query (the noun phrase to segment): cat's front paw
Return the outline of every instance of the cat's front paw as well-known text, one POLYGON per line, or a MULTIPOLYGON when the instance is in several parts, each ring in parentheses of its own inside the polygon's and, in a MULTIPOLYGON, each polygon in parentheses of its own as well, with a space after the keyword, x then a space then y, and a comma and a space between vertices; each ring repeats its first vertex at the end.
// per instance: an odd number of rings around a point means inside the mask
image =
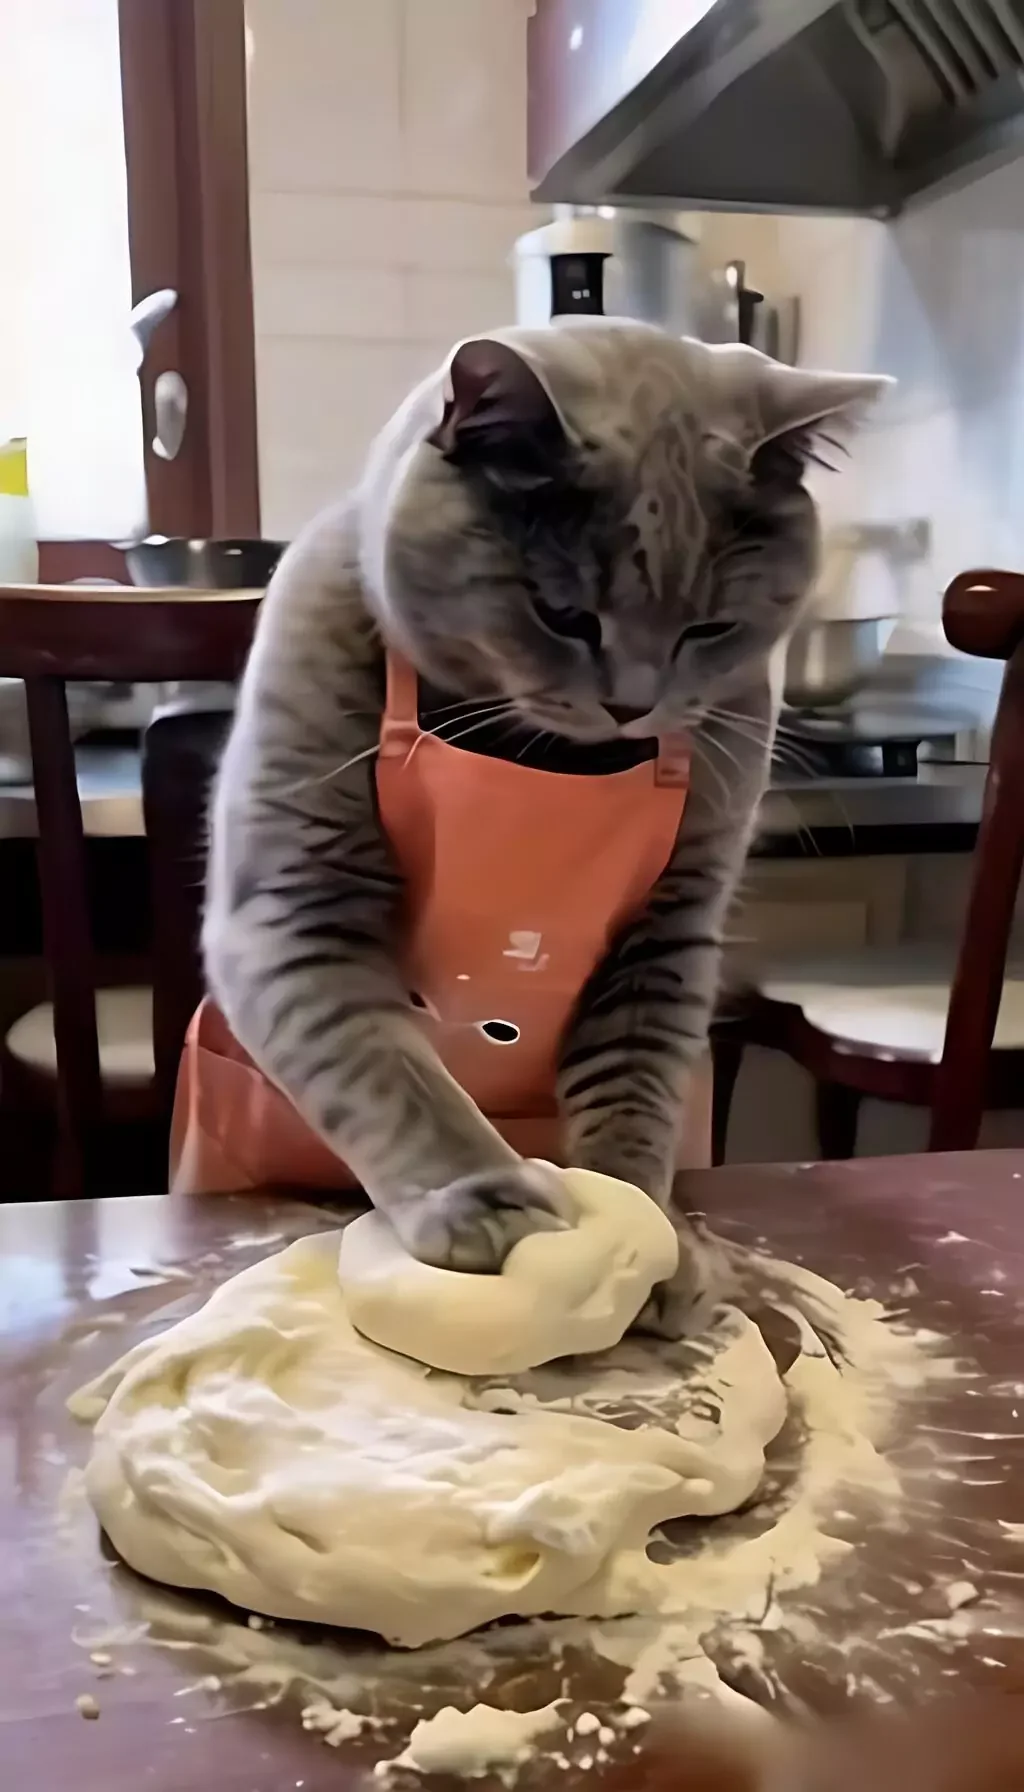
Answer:
POLYGON ((656 1286, 633 1326, 632 1330, 674 1342, 703 1330, 709 1320, 715 1305, 725 1294, 727 1281, 722 1256, 712 1240, 703 1235, 688 1219, 677 1219, 676 1227, 680 1250, 678 1270, 671 1279, 656 1286))
POLYGON ((513 1246, 531 1233, 562 1229, 571 1222, 560 1177, 549 1166, 532 1160, 466 1176, 444 1187, 430 1191, 389 1216, 407 1249, 420 1261, 441 1268, 474 1273, 498 1273, 513 1246))

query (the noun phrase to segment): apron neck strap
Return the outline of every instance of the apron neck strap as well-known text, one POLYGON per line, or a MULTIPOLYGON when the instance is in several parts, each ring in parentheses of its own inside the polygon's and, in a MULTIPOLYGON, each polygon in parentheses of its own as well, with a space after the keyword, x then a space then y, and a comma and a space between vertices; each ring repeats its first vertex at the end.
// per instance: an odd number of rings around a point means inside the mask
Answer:
POLYGON ((661 787, 685 789, 689 787, 691 768, 691 745, 689 737, 685 734, 675 733, 660 738, 655 769, 655 783, 661 787))
MULTIPOLYGON (((386 652, 386 693, 380 733, 379 754, 381 758, 406 758, 420 739, 418 696, 418 678, 414 667, 397 651, 388 648, 386 652)), ((665 787, 686 788, 690 782, 691 749, 687 735, 674 734, 660 739, 655 771, 655 784, 665 787)))
POLYGON ((381 726, 379 752, 382 758, 405 757, 419 738, 418 683, 416 671, 404 656, 389 648, 386 652, 386 694, 381 726))

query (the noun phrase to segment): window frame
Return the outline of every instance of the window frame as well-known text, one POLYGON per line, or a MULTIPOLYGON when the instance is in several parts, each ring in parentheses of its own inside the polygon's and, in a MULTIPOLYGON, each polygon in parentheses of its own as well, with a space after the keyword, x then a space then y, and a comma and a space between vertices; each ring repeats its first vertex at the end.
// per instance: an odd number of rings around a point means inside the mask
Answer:
MULTIPOLYGON (((176 308, 154 333, 140 370, 149 525, 151 533, 205 537, 254 537, 260 534, 256 384, 249 209, 244 0, 118 0, 129 234, 133 304, 162 287, 173 287, 179 295, 176 308), (164 460, 153 451, 153 388, 159 373, 178 369, 188 386, 189 406, 183 445, 174 460, 164 460)), ((116 546, 100 541, 41 541, 40 578, 46 582, 87 576, 125 578, 124 557, 116 546)))

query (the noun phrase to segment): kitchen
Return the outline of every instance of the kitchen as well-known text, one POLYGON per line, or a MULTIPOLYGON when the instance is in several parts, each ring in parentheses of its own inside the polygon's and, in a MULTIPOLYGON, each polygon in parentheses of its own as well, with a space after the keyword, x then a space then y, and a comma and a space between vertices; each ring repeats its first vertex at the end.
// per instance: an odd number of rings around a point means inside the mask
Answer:
MULTIPOLYGON (((941 592, 967 566, 1019 565, 1022 548, 1020 382, 1024 360, 1018 295, 1023 274, 1020 163, 1015 158, 1022 29, 1006 8, 968 3, 946 8, 800 6, 751 9, 742 21, 698 3, 684 35, 677 8, 597 6, 585 22, 571 4, 538 9, 531 117, 535 190, 550 200, 655 200, 679 206, 708 273, 740 260, 751 286, 797 310, 800 358, 809 365, 886 372, 898 380, 838 477, 815 481, 827 545, 814 614, 830 620, 897 616, 877 672, 850 702, 798 713, 795 734, 784 728, 774 783, 787 785, 821 746, 837 773, 835 736, 881 735, 877 783, 866 773, 870 758, 854 744, 857 779, 814 780, 818 800, 841 824, 866 812, 899 816, 879 858, 868 834, 853 864, 753 865, 736 932, 755 943, 755 961, 788 950, 853 956, 864 975, 863 947, 914 948, 939 963, 962 918, 966 882, 955 827, 981 796, 975 762, 983 758, 998 668, 951 657, 939 623, 941 592), (930 715, 943 734, 904 753, 898 735, 930 715), (686 216, 702 196, 715 208, 686 216)), ((733 1104, 728 1154, 740 1161, 813 1155, 815 1134, 808 1081, 787 1060, 760 1052, 733 1104)), ((919 1113, 870 1101, 860 1109, 858 1151, 913 1149, 926 1137, 919 1113)), ((983 1136, 991 1143, 1020 1141, 1019 1115, 989 1115, 983 1136)))
MULTIPOLYGON (((252 499, 221 511, 220 535, 249 534, 256 495, 262 535, 285 541, 356 473, 365 444, 403 391, 457 339, 511 314, 535 322, 582 246, 607 286, 606 305, 719 340, 741 335, 803 364, 892 373, 899 380, 838 476, 816 479, 827 547, 810 623, 794 640, 774 775, 734 932, 742 961, 797 949, 808 954, 925 944, 947 955, 962 911, 1000 665, 950 653, 938 622, 941 593, 953 574, 973 565, 1018 565, 1022 556, 1019 289, 1024 272, 1019 163, 977 173, 968 156, 954 191, 919 195, 899 217, 817 215, 844 203, 874 213, 887 209, 881 192, 802 194, 803 213, 735 210, 790 195, 784 172, 747 160, 718 210, 696 209, 711 177, 705 156, 703 193, 661 182, 658 210, 636 210, 634 175, 599 191, 585 151, 557 141, 580 133, 570 106, 546 139, 544 79, 579 80, 591 112, 608 96, 607 140, 637 111, 648 67, 678 41, 674 10, 640 7, 627 58, 619 40, 630 9, 597 9, 607 23, 576 40, 559 7, 456 5, 410 11, 403 38, 394 5, 358 22, 348 9, 307 3, 301 35, 275 0, 247 7, 248 171, 257 434, 231 434, 235 483, 240 442, 259 467, 252 499), (441 117, 431 102, 442 70, 450 68, 459 101, 441 117), (605 81, 630 89, 617 112, 605 81), (527 133, 527 32, 533 58, 527 133), (592 40, 607 60, 594 70, 592 40)), ((52 358, 47 294, 64 270, 38 243, 19 321, 35 359, 41 428, 84 364, 119 395, 97 440, 97 410, 83 401, 71 429, 31 449, 44 576, 128 576, 117 556, 49 538, 141 535, 139 429, 129 401, 141 352, 147 406, 160 375, 173 377, 175 316, 150 312, 140 335, 127 333, 110 272, 52 358), (82 488, 81 467, 105 461, 120 473, 99 501, 82 488)), ((86 833, 113 900, 101 904, 104 951, 118 961, 117 980, 139 974, 146 886, 133 733, 153 694, 124 688, 72 692, 90 737, 79 750, 86 833)), ((28 844, 34 825, 19 686, 6 685, 0 815, 16 918, 3 950, 0 1018, 7 1024, 42 994, 28 844)), ((732 1111, 728 1155, 736 1161, 807 1157, 816 1150, 811 1083, 786 1058, 752 1049, 732 1111)), ((867 1101, 860 1116, 860 1152, 912 1149, 924 1140, 927 1118, 913 1108, 867 1101)), ((67 199, 125 233, 114 177, 67 199)), ((164 484, 149 514, 167 534, 203 532, 164 484)), ((831 165, 814 147, 819 115, 804 105, 800 166, 831 165)), ((986 1142, 1019 1141, 1020 1117, 1006 1112, 985 1117, 986 1142)), ((91 40, 98 96, 110 79, 99 5, 91 40)), ((147 455, 149 488, 183 464, 147 455)))
MULTIPOLYGON (((1021 1690, 1021 1218, 1024 1106, 1003 1077, 977 1151, 931 1154, 927 1102, 896 1095, 903 1026, 923 1028, 908 1089, 931 1071, 977 843, 1007 794, 986 778, 1005 660, 1020 678, 1018 568, 1024 566, 1024 184, 1014 147, 1024 29, 1020 0, 796 0, 788 7, 704 0, 38 0, 0 28, 0 100, 25 160, 0 206, 13 252, 0 291, 0 930, 0 1383, 0 1527, 10 1636, 0 1647, 4 1763, 41 1789, 293 1785, 310 1792, 438 1769, 548 1787, 582 1774, 653 1786, 659 1700, 690 1691, 724 1705, 733 1744, 766 1716, 874 1711, 1021 1690), (730 989, 752 975, 781 1008, 813 1016, 853 989, 843 1043, 881 1023, 872 1090, 852 1106, 743 1014, 715 1033, 716 1072, 733 1099, 714 1140, 725 1167, 681 1173, 674 1224, 635 1187, 612 1225, 593 1171, 524 1166, 583 1183, 575 1225, 523 1237, 537 1274, 460 1275, 399 1245, 380 1276, 380 1210, 336 1233, 340 1196, 237 1181, 166 1196, 166 1113, 197 984, 207 787, 270 567, 320 508, 361 475, 367 445, 415 382, 497 321, 601 306, 808 367, 896 376, 838 471, 814 470, 826 548, 809 609, 786 653, 779 746, 730 933, 730 989), (40 1083, 60 1063, 53 1173, 22 1152, 12 1037, 40 1083), (709 1265, 715 1312, 695 1337, 658 1329, 688 1249, 709 1265), (547 1248, 579 1243, 586 1218, 602 1296, 589 1342, 562 1328, 588 1314, 547 1248), (59 1143, 88 1133, 101 1072, 116 1124, 101 1167, 59 1143), (46 954, 71 1006, 46 1009, 46 954), (89 885, 92 939, 73 901, 89 885)), ((976 1792, 1000 1723, 958 1713, 914 1746, 914 1771, 942 1754, 950 1792, 976 1792)), ((541 936, 508 935, 512 955, 537 963, 541 936)), ((711 1154, 710 1074, 696 1103, 711 1154)))

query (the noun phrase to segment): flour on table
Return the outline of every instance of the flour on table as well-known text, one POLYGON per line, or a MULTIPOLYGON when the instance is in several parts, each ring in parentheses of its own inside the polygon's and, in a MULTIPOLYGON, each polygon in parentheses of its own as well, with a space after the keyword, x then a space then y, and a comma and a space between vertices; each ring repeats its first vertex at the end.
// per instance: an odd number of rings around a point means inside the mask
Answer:
MULTIPOLYGON (((507 1780, 538 1755, 551 1768, 580 1768, 580 1750, 598 1757, 608 1728, 617 1732, 616 1756, 634 1750, 655 1703, 665 1697, 718 1700, 757 1722, 758 1706, 787 1702, 772 1669, 773 1632, 780 1630, 817 1660, 822 1642, 834 1636, 834 1618, 817 1625, 818 1580, 846 1558, 842 1519, 869 1499, 886 1529, 923 1522, 913 1507, 914 1487, 898 1487, 885 1450, 905 1395, 918 1403, 929 1385, 967 1374, 927 1336, 889 1325, 878 1306, 847 1298, 808 1272, 729 1248, 728 1263, 739 1303, 785 1306, 804 1329, 805 1353, 786 1375, 791 1421, 777 1445, 753 1509, 700 1526, 658 1547, 663 1572, 661 1609, 611 1621, 537 1620, 505 1625, 409 1651, 382 1651, 368 1639, 299 1634, 286 1625, 251 1629, 243 1616, 203 1607, 148 1583, 123 1583, 134 1625, 115 1640, 134 1643, 143 1629, 149 1647, 201 1657, 218 1671, 231 1710, 321 1706, 323 1737, 342 1726, 336 1745, 348 1746, 354 1722, 362 1729, 351 1745, 373 1753, 402 1751, 411 1706, 428 1714, 448 1705, 500 1704, 513 1681, 536 1704, 549 1695, 553 1670, 568 1696, 593 1698, 593 1654, 622 1666, 620 1694, 593 1710, 575 1745, 556 1729, 536 1737, 526 1761, 496 1770, 507 1780)), ((544 1409, 571 1416, 672 1425, 689 1414, 689 1422, 713 1425, 713 1384, 741 1327, 735 1315, 721 1312, 705 1337, 668 1350, 632 1340, 588 1364, 558 1364, 515 1380, 473 1385, 472 1396, 484 1410, 544 1409)), ((885 1697, 868 1672, 875 1654, 904 1648, 901 1637, 864 1648, 858 1624, 847 1675, 851 1695, 885 1697)), ((83 1648, 110 1645, 115 1637, 94 1625, 75 1638, 83 1648)), ((992 1623, 973 1607, 951 1619, 950 1629, 992 1623)))
MULTIPOLYGON (((769 1697, 775 1690, 764 1667, 763 1636, 784 1627, 814 1653, 817 1640, 812 1620, 779 1601, 799 1592, 805 1602, 826 1572, 848 1559, 854 1546, 841 1535, 850 1503, 872 1506, 889 1523, 903 1498, 901 1483, 884 1450, 899 1404, 932 1380, 946 1380, 958 1372, 934 1335, 891 1327, 879 1302, 848 1297, 812 1271, 731 1245, 724 1248, 741 1304, 764 1303, 790 1316, 800 1329, 801 1352, 786 1375, 791 1422, 798 1439, 791 1447, 792 1478, 773 1520, 756 1534, 737 1536, 732 1521, 708 1527, 695 1551, 666 1565, 658 1614, 591 1628, 594 1651, 628 1669, 622 1696, 641 1704, 697 1687, 731 1707, 759 1714, 759 1704, 733 1691, 707 1656, 712 1645, 769 1697)), ((767 1487, 758 1502, 771 1511, 772 1493, 767 1487)))
MULTIPOLYGON (((226 1681, 261 1705, 277 1702, 293 1681, 329 1703, 344 1734, 366 1694, 397 1711, 426 1686, 481 1699, 497 1662, 582 1649, 623 1665, 625 1707, 605 1717, 621 1731, 645 1722, 648 1704, 671 1689, 740 1701, 708 1659, 723 1637, 756 1682, 763 1634, 784 1623, 780 1599, 813 1585, 850 1551, 836 1517, 858 1496, 891 1511, 900 1491, 880 1445, 900 1399, 927 1378, 929 1340, 894 1333, 877 1304, 850 1299, 810 1272, 726 1246, 728 1295, 703 1336, 672 1347, 631 1339, 602 1355, 469 1382, 429 1371, 360 1339, 346 1316, 336 1274, 338 1234, 319 1234, 246 1271, 223 1287, 201 1312, 134 1351, 73 1401, 73 1410, 96 1425, 88 1494, 121 1554, 148 1575, 176 1586, 211 1587, 245 1608, 376 1630, 400 1644, 425 1644, 511 1614, 567 1613, 563 1622, 525 1623, 423 1648, 415 1658, 333 1649, 195 1614, 226 1681), (792 1477, 781 1498, 770 1470, 758 1500, 766 1522, 754 1536, 739 1518, 689 1531, 685 1556, 649 1559, 650 1533, 681 1515, 712 1516, 742 1505, 763 1480, 764 1452, 788 1413, 792 1477), (803 1351, 782 1382, 746 1309, 765 1303, 787 1312, 800 1329, 803 1351)), ((188 1646, 191 1613, 178 1601, 155 1641, 168 1648, 188 1646)))

